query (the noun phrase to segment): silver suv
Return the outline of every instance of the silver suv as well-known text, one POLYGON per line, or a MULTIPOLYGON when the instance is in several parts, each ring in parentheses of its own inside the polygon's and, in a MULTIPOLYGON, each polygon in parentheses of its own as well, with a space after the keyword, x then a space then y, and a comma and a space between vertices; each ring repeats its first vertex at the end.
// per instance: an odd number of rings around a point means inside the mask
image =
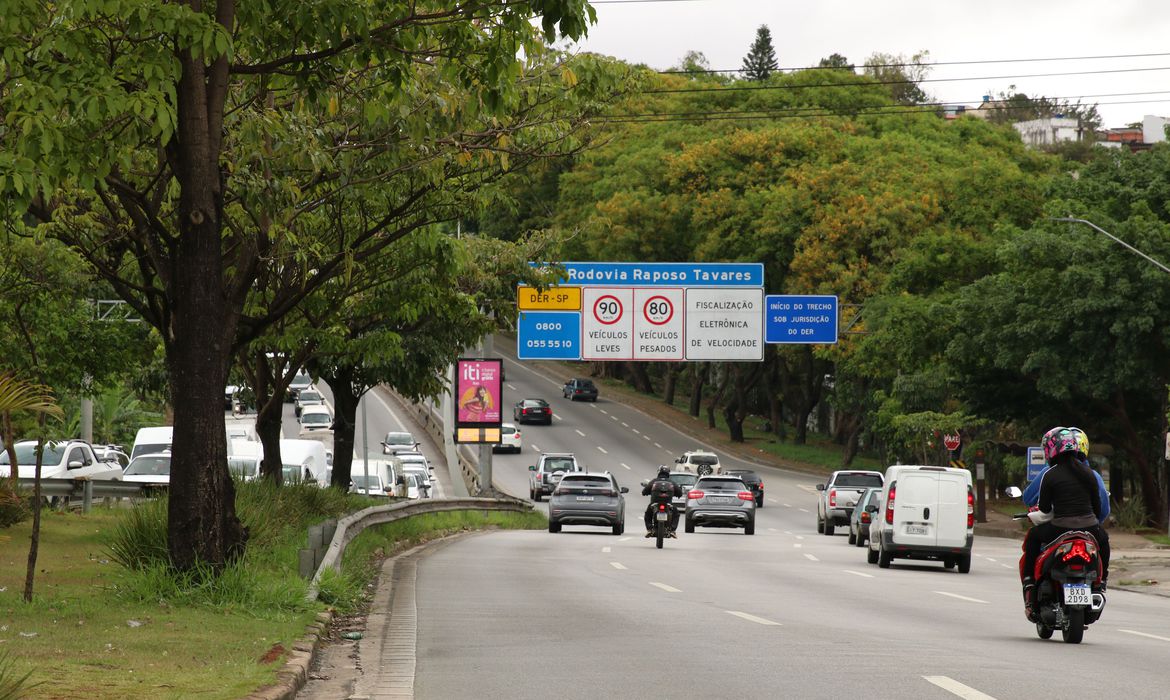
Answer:
POLYGON ((696 526, 731 527, 743 527, 745 535, 754 535, 755 525, 755 496, 742 480, 737 477, 712 475, 700 477, 695 483, 688 495, 685 516, 684 528, 686 533, 693 533, 696 526))
POLYGON ((538 502, 542 500, 543 496, 552 494, 555 488, 565 473, 584 471, 572 453, 543 453, 537 465, 529 466, 530 476, 530 498, 538 502))
POLYGON ((600 473, 565 473, 549 500, 549 517, 548 528, 550 533, 560 532, 563 525, 593 525, 610 527, 613 535, 618 536, 624 534, 625 510, 625 499, 623 494, 628 493, 628 488, 619 486, 614 476, 608 472, 600 473))

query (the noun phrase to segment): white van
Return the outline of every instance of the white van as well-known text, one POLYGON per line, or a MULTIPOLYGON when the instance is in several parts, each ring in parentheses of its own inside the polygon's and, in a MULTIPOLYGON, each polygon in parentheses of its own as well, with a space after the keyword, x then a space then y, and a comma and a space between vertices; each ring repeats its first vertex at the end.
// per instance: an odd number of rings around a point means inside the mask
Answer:
POLYGON ((134 444, 130 454, 131 459, 142 454, 157 454, 170 450, 172 444, 173 426, 141 427, 137 432, 134 444))
POLYGON ((313 482, 322 487, 328 487, 328 467, 325 447, 319 440, 289 439, 280 439, 280 447, 283 469, 283 478, 286 483, 301 481, 313 482))
POLYGON ((254 417, 239 417, 229 416, 225 418, 225 432, 228 442, 230 451, 230 445, 233 440, 242 440, 259 442, 259 438, 256 430, 254 417))
POLYGON ((230 439, 228 445, 228 466, 233 475, 245 481, 249 481, 259 477, 264 448, 260 442, 244 439, 230 439))
POLYGON ((894 558, 941 560, 948 569, 957 566, 960 573, 969 573, 974 533, 974 499, 971 474, 968 470, 942 467, 897 465, 887 468, 879 504, 867 508, 872 513, 868 561, 887 569, 894 558))

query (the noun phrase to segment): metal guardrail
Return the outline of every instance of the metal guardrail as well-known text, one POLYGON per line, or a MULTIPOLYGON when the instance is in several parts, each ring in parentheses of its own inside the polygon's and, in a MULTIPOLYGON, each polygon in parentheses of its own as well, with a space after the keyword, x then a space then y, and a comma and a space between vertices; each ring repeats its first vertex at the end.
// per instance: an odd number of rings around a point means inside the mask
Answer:
MULTIPOLYGON (((43 478, 41 482, 41 493, 43 497, 82 498, 82 511, 88 513, 94 499, 109 498, 147 498, 166 490, 167 486, 112 480, 79 478, 75 479, 43 478)), ((34 490, 36 481, 32 478, 17 478, 17 484, 20 489, 30 493, 34 490)))
POLYGON ((455 499, 426 499, 371 507, 344 517, 338 520, 328 548, 314 574, 309 586, 307 596, 311 600, 315 600, 319 593, 320 578, 327 567, 340 572, 341 562, 345 549, 360 533, 371 526, 388 523, 427 513, 472 510, 514 512, 529 512, 534 509, 530 502, 518 499, 476 498, 459 498, 455 499))

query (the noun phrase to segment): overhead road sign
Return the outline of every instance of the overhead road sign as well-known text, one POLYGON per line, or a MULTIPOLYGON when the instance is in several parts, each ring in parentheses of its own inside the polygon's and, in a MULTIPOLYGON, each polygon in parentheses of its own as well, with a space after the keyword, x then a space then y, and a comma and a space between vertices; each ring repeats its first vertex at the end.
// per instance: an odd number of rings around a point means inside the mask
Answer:
POLYGON ((521 311, 517 338, 519 359, 569 359, 597 361, 762 361, 764 326, 763 265, 756 263, 643 263, 564 262, 565 277, 547 290, 548 297, 530 287, 519 287, 517 304, 521 311), (576 344, 569 335, 576 330, 576 344))
POLYGON ((765 320, 766 342, 772 344, 834 344, 838 342, 838 297, 831 295, 767 295, 766 300, 767 308, 765 320))
POLYGON ((543 310, 576 311, 581 309, 581 287, 566 287, 554 286, 541 291, 534 287, 520 286, 517 291, 517 307, 521 310, 543 310))

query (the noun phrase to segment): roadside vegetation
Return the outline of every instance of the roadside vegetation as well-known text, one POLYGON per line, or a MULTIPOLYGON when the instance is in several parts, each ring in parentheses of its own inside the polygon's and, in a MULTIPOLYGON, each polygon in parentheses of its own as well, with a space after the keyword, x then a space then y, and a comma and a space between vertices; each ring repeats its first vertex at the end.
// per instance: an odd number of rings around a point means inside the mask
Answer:
POLYGON ((273 681, 287 653, 319 612, 329 605, 344 613, 360 609, 382 558, 434 537, 485 527, 543 528, 543 515, 455 513, 429 515, 367 530, 347 548, 341 576, 327 576, 318 602, 306 600, 307 582, 297 575, 297 550, 304 545, 308 525, 382 502, 307 485, 277 487, 261 482, 238 483, 237 507, 252 539, 246 555, 217 575, 210 569, 177 570, 167 564, 165 499, 146 501, 133 508, 96 508, 88 515, 46 510, 42 527, 38 592, 31 603, 21 601, 20 587, 30 528, 27 522, 0 533, 0 645, 8 654, 7 663, 0 663, 0 697, 61 698, 189 697, 238 698, 273 681), (5 685, 26 690, 5 697, 5 685))

